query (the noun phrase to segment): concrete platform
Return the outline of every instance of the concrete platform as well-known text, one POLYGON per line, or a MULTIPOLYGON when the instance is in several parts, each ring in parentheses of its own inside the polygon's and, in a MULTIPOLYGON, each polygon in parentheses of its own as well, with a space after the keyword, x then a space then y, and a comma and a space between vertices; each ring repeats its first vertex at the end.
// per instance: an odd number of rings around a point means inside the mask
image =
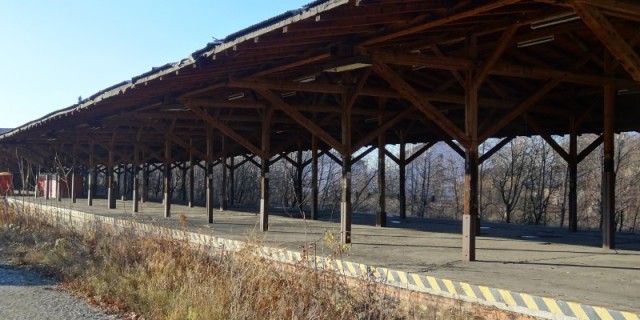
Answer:
MULTIPOLYGON (((617 250, 601 249, 601 234, 596 231, 582 231, 572 234, 562 229, 530 226, 483 223, 482 235, 477 238, 477 262, 461 262, 461 223, 456 221, 413 218, 403 220, 390 216, 387 228, 375 228, 375 216, 366 214, 353 214, 353 244, 345 259, 364 264, 498 288, 567 301, 571 301, 640 314, 640 234, 617 233, 617 250)), ((79 199, 73 206, 66 199, 62 202, 24 197, 25 201, 65 208, 101 215, 172 227, 180 227, 179 216, 184 213, 190 231, 236 240, 252 239, 270 246, 278 246, 297 251, 309 250, 320 255, 331 255, 324 236, 327 230, 339 237, 339 212, 325 213, 316 221, 299 219, 298 212, 272 209, 268 233, 257 232, 258 216, 255 209, 235 207, 225 211, 214 211, 214 225, 208 225, 204 208, 172 204, 172 218, 163 218, 163 204, 152 202, 141 204, 141 213, 131 214, 131 201, 118 201, 116 209, 108 210, 106 200, 95 200, 92 207, 86 206, 86 199, 79 199)))

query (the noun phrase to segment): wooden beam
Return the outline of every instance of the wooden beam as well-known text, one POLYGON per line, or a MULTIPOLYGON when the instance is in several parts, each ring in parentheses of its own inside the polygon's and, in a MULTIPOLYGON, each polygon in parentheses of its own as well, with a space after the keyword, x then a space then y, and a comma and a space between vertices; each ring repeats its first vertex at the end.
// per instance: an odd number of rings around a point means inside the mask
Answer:
POLYGON ((465 153, 460 146, 456 142, 446 139, 448 140, 443 140, 446 144, 450 146, 451 149, 463 158, 465 157, 465 153))
POLYGON ((370 132, 364 137, 360 139, 357 143, 353 145, 353 149, 357 150, 363 147, 371 142, 379 136, 412 113, 415 110, 412 108, 407 108, 402 111, 398 113, 390 119, 382 122, 382 124, 378 126, 375 130, 370 132))
POLYGON ((548 69, 536 67, 518 65, 505 62, 497 62, 491 70, 490 74, 505 76, 544 80, 549 79, 554 79, 561 82, 573 83, 594 86, 614 85, 620 88, 639 88, 640 84, 636 81, 600 75, 583 73, 572 71, 556 69, 548 69))
POLYGON ((533 94, 523 101, 516 106, 516 107, 501 118, 489 129, 483 133, 479 137, 479 142, 483 142, 494 135, 500 130, 510 123, 516 118, 522 114, 533 105, 558 85, 561 83, 557 80, 551 80, 533 94))
POLYGON ((515 138, 515 136, 511 136, 503 139, 494 146, 488 151, 482 155, 479 159, 479 164, 481 164, 485 161, 489 159, 489 158, 503 147, 508 143, 515 138))
POLYGON ((290 106, 278 96, 268 89, 262 88, 253 89, 268 101, 275 107, 282 111, 304 128, 311 132, 330 146, 342 153, 344 151, 341 143, 339 142, 328 133, 317 125, 314 121, 306 117, 290 106))
POLYGON ((343 86, 330 84, 316 83, 307 83, 288 81, 262 80, 232 80, 228 83, 228 87, 235 88, 263 89, 283 91, 293 91, 308 92, 323 93, 342 94, 346 93, 347 88, 343 86))
POLYGON ((432 147, 437 143, 432 141, 425 144, 419 149, 411 154, 406 160, 406 164, 409 164, 415 160, 421 155, 432 147))
POLYGON ((264 76, 269 75, 275 73, 284 71, 299 67, 305 66, 311 64, 322 61, 326 59, 331 58, 331 54, 327 53, 326 53, 299 60, 297 60, 294 62, 278 66, 262 71, 256 73, 251 75, 251 78, 255 78, 264 76))
POLYGON ((398 157, 397 157, 389 151, 385 149, 384 152, 387 157, 388 157, 397 164, 399 164, 400 161, 398 157))
POLYGON ((449 14, 441 18, 437 19, 411 27, 407 28, 365 41, 360 45, 367 46, 384 42, 389 40, 416 33, 443 25, 494 10, 505 6, 519 2, 519 0, 501 0, 499 1, 493 1, 468 10, 453 14, 449 14))
POLYGON ((361 160, 367 155, 377 148, 374 146, 373 145, 363 151, 352 159, 352 163, 356 163, 361 160))
POLYGON ((604 135, 599 135, 596 139, 580 152, 577 156, 577 162, 579 163, 583 161, 589 154, 598 148, 604 140, 604 135))
POLYGON ((505 30, 497 42, 497 46, 489 57, 482 65, 474 75, 473 84, 475 86, 480 86, 484 81, 488 75, 490 71, 494 65, 503 54, 506 49, 510 46, 512 37, 518 29, 518 25, 512 25, 505 30))
POLYGON ((262 150, 256 146, 247 139, 222 122, 213 117, 199 107, 190 104, 186 104, 187 108, 188 108, 198 116, 232 139, 246 148, 251 152, 259 156, 262 156, 262 150))
MULTIPOLYGON (((604 45, 609 51, 621 64, 636 82, 640 82, 640 58, 632 47, 625 41, 624 37, 620 34, 599 9, 585 4, 581 1, 574 1, 573 6, 577 14, 581 17, 583 22, 588 26, 595 35, 604 45)), ((636 7, 638 10, 640 7, 636 7)))
POLYGON ((575 2, 577 2, 581 5, 588 5, 605 9, 612 12, 633 16, 640 19, 640 3, 634 0, 579 0, 575 2))
POLYGON ((451 71, 468 69, 473 66, 474 62, 468 59, 435 55, 437 56, 411 53, 402 53, 396 52, 392 53, 381 51, 377 51, 372 54, 372 60, 390 64, 410 66, 418 66, 427 68, 447 70, 451 71))
POLYGON ((527 114, 523 114, 522 116, 532 129, 539 135, 567 162, 571 161, 570 156, 551 136, 536 120, 527 114))
POLYGON ((423 100, 417 90, 407 83, 403 78, 384 63, 379 61, 375 61, 373 68, 377 74, 384 78, 388 83, 415 107, 422 112, 433 122, 452 138, 462 142, 463 144, 467 143, 467 138, 463 131, 452 122, 445 116, 434 106, 430 102, 423 100))

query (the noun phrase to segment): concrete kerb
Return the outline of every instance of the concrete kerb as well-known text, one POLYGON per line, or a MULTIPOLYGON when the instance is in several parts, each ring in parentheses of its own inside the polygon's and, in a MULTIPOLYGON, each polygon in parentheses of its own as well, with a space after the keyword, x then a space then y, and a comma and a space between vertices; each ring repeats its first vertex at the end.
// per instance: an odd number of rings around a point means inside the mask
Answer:
MULTIPOLYGON (((495 307, 499 309, 547 319, 587 319, 640 320, 640 314, 616 310, 608 308, 549 298, 480 285, 432 277, 427 275, 407 272, 357 263, 338 258, 304 254, 300 252, 265 246, 261 246, 256 249, 257 254, 268 259, 289 264, 301 264, 311 268, 335 272, 345 276, 372 281, 381 284, 426 293, 432 295, 495 307)), ((177 240, 186 239, 191 243, 219 250, 238 251, 246 245, 243 241, 234 240, 128 220, 102 216, 71 209, 24 202, 14 198, 8 198, 10 203, 28 213, 38 211, 40 218, 45 212, 51 222, 65 225, 78 230, 90 230, 98 225, 112 228, 117 231, 131 230, 152 236, 163 235, 177 240)))

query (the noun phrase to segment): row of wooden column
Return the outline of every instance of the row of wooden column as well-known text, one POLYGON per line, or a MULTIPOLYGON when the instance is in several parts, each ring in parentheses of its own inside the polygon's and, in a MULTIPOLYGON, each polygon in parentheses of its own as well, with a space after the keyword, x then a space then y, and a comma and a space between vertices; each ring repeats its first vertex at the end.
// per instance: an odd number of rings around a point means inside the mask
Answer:
MULTIPOLYGON (((475 238, 478 233, 478 188, 479 182, 478 169, 481 162, 479 152, 477 102, 478 86, 469 84, 466 97, 466 133, 470 140, 464 147, 465 165, 465 197, 463 221, 463 258, 467 261, 475 260, 475 238)), ((608 85, 605 89, 604 114, 604 159, 602 185, 603 207, 603 248, 614 248, 615 216, 614 217, 615 204, 614 200, 615 176, 613 161, 614 108, 615 89, 608 85)), ((385 157, 390 156, 399 166, 400 179, 399 183, 400 217, 406 217, 405 170, 406 164, 416 158, 414 154, 407 160, 404 135, 400 134, 400 147, 398 159, 386 152, 384 135, 382 133, 377 140, 379 198, 376 211, 376 226, 386 227, 385 178, 385 157)), ((341 178, 341 242, 351 243, 351 167, 353 162, 351 144, 351 117, 348 109, 342 114, 342 138, 343 148, 341 156, 342 171, 341 178)), ((268 231, 269 201, 269 167, 271 158, 270 141, 270 123, 272 114, 267 110, 263 120, 261 133, 260 216, 261 230, 268 231)), ((568 157, 569 179, 569 230, 577 231, 577 165, 584 156, 577 153, 577 129, 572 119, 568 157)), ((140 203, 146 196, 148 173, 146 169, 140 170, 140 152, 136 146, 134 153, 134 159, 132 177, 133 211, 138 212, 140 203), (139 191, 139 173, 143 173, 142 198, 139 191)), ((213 174, 213 130, 207 129, 206 172, 206 204, 209 223, 213 223, 213 197, 214 193, 213 174)), ((171 214, 172 143, 170 138, 166 136, 164 150, 164 198, 164 215, 168 218, 171 214)), ((318 143, 316 135, 312 135, 311 142, 312 165, 311 188, 311 219, 318 219, 318 143)), ((113 210, 116 206, 116 193, 114 189, 114 155, 112 142, 108 155, 106 167, 106 176, 108 207, 113 210)), ((92 206, 95 193, 96 175, 92 144, 90 150, 87 190, 88 205, 92 206)), ((227 208, 227 161, 224 151, 219 161, 222 166, 220 211, 227 208)), ((296 184, 297 205, 301 205, 302 191, 302 153, 299 149, 297 157, 298 180, 296 184)), ((190 180, 189 205, 193 207, 193 156, 190 154, 190 180)), ((235 165, 232 160, 230 181, 232 181, 235 165)), ((223 136, 221 141, 223 150, 227 139, 223 136)), ((424 152, 430 146, 426 146, 420 152, 424 152)), ((384 119, 379 119, 381 126, 384 119)))

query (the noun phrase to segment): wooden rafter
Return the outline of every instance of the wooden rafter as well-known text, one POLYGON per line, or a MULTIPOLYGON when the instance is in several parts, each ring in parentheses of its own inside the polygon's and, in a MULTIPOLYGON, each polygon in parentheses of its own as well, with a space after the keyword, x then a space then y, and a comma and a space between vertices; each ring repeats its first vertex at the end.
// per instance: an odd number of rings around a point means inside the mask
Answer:
POLYGON ((502 0, 500 1, 493 1, 483 5, 456 14, 452 14, 426 23, 421 24, 385 35, 368 40, 363 43, 364 46, 376 44, 426 30, 467 18, 479 14, 500 8, 512 4, 519 2, 519 0, 502 0))
POLYGON ((253 153, 262 157, 263 153, 261 149, 256 146, 251 142, 240 134, 222 122, 215 118, 211 116, 206 112, 199 107, 190 104, 186 104, 186 107, 199 117, 207 122, 214 127, 219 130, 227 136, 243 146, 253 153))
POLYGON ((532 129, 546 141, 564 160, 568 162, 572 160, 568 152, 561 147, 552 137, 535 119, 530 116, 524 114, 520 116, 522 116, 532 129))
POLYGON ((303 127, 308 130, 333 148, 342 152, 343 148, 342 144, 339 142, 328 133, 317 125, 314 121, 306 117, 290 106, 278 96, 268 89, 262 88, 254 88, 254 90, 268 101, 275 107, 282 111, 303 127))
POLYGON ((445 116, 434 106, 429 102, 421 98, 420 94, 399 75, 387 65, 380 61, 375 61, 373 68, 376 73, 382 77, 405 98, 412 103, 414 107, 421 111, 432 121, 452 138, 463 142, 467 140, 465 133, 445 116))
POLYGON ((576 159, 578 163, 582 162, 587 156, 601 145, 604 140, 604 135, 601 134, 593 141, 578 154, 576 159))
POLYGON ((510 136, 503 139, 494 146, 488 151, 483 154, 479 159, 479 164, 481 164, 485 161, 489 159, 489 158, 503 147, 508 143, 516 137, 514 136, 510 136))
POLYGON ((520 103, 513 109, 501 118, 489 129, 483 133, 479 137, 479 142, 483 142, 494 135, 500 130, 510 123, 537 102, 543 97, 557 86, 560 82, 557 80, 551 80, 533 94, 526 99, 520 103))
POLYGON ((414 112, 414 108, 407 108, 402 111, 398 113, 390 119, 385 122, 374 130, 370 132, 364 137, 360 139, 357 143, 353 145, 353 149, 356 150, 366 145, 375 139, 381 134, 388 130, 396 124, 414 112))
POLYGON ((635 81, 640 82, 640 58, 635 51, 618 32, 608 19, 599 9, 585 4, 581 1, 576 1, 573 5, 575 10, 584 22, 611 53, 622 65, 635 81))
POLYGON ((482 65, 478 70, 475 75, 473 82, 473 86, 478 86, 484 82, 490 71, 494 65, 502 56, 504 52, 509 46, 512 38, 519 26, 515 25, 512 25, 504 31, 497 43, 496 47, 489 57, 482 65))

